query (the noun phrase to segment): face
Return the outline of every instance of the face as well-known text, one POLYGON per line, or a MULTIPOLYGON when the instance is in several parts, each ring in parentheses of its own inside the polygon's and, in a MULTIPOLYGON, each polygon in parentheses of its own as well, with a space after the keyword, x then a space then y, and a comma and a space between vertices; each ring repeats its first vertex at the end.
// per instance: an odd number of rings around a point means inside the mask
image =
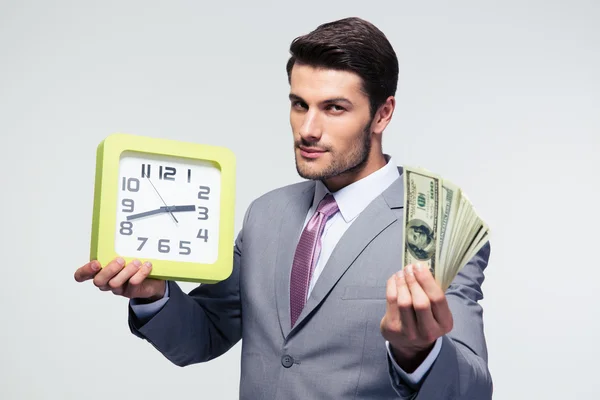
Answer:
POLYGON ((290 98, 291 105, 290 120, 294 138, 296 167, 299 175, 306 179, 324 180, 332 190, 342 187, 379 168, 373 168, 372 161, 373 146, 372 120, 370 116, 369 100, 366 94, 361 90, 362 82, 359 76, 351 72, 317 68, 297 64, 292 68, 290 98))
POLYGON ((413 228, 409 228, 407 232, 408 233, 407 238, 408 243, 409 243, 420 249, 425 249, 429 243, 427 235, 418 231, 413 228))

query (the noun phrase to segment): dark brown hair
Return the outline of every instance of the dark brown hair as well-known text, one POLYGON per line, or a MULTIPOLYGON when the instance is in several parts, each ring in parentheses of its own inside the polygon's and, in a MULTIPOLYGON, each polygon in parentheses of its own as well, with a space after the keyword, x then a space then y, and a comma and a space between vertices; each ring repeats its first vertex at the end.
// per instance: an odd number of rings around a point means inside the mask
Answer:
POLYGON ((363 79, 363 90, 369 98, 370 104, 371 118, 389 96, 394 96, 397 88, 398 74, 398 62, 397 57, 390 43, 384 34, 371 23, 360 18, 352 17, 326 23, 319 26, 312 32, 294 39, 290 46, 291 56, 286 66, 289 82, 291 78, 291 72, 295 63, 313 66, 354 72, 363 79))

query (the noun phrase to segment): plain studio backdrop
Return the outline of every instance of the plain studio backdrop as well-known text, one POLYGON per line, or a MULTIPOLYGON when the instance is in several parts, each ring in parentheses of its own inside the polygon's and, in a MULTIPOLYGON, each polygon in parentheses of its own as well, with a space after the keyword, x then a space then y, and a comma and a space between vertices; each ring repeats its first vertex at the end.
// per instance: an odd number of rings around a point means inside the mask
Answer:
POLYGON ((74 281, 73 272, 89 258, 96 146, 109 134, 119 132, 223 146, 232 150, 237 158, 236 235, 250 201, 273 188, 300 181, 294 166, 285 65, 291 40, 327 21, 355 15, 371 21, 385 32, 397 52, 401 67, 394 120, 384 134, 384 148, 399 164, 422 165, 461 185, 492 230, 492 255, 484 285, 485 327, 497 399, 591 399, 600 397, 597 362, 600 356, 598 234, 598 152, 600 148, 600 4, 596 1, 439 1, 337 2, 71 1, 0 1, 1 254, 0 327, 0 399, 92 399, 238 398, 240 344, 213 362, 181 368, 172 365, 148 343, 131 335, 127 325, 127 300, 74 281))

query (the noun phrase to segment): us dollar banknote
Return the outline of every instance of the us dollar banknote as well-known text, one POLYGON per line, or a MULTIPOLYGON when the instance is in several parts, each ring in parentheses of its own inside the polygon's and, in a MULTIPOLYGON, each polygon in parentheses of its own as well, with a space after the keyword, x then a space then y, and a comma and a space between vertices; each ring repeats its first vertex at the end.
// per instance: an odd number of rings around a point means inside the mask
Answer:
MULTIPOLYGON (((449 265, 449 260, 448 258, 451 239, 451 235, 455 223, 460 202, 461 191, 457 186, 447 180, 443 180, 442 185, 441 219, 440 238, 440 259, 439 263, 440 267, 449 265)), ((437 274, 440 281, 444 281, 447 273, 447 268, 439 268, 437 274)))
POLYGON ((434 275, 438 263, 439 251, 439 234, 441 210, 440 205, 440 196, 441 182, 440 178, 428 172, 414 168, 404 167, 404 173, 405 177, 404 236, 402 253, 403 257, 403 265, 420 263, 428 266, 434 275))
POLYGON ((448 288, 462 267, 470 261, 489 239, 489 228, 477 214, 471 202, 459 187, 435 174, 422 168, 404 167, 403 179, 405 187, 404 210, 404 237, 402 243, 403 266, 420 263, 429 267, 436 280, 444 290, 448 288))

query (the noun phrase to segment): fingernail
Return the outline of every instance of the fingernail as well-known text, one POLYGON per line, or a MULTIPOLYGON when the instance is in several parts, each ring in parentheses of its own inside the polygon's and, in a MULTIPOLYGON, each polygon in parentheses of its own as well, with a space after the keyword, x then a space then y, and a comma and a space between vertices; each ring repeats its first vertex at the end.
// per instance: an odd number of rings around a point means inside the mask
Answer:
POLYGON ((91 266, 92 270, 97 271, 100 269, 100 268, 97 262, 95 261, 94 260, 91 264, 91 266))
POLYGON ((142 265, 140 261, 136 259, 132 261, 135 266, 139 268, 142 265))
POLYGON ((126 265, 125 264, 125 260, 122 258, 120 257, 116 259, 117 263, 122 266, 126 265))
POLYGON ((417 271, 421 271, 422 269, 422 265, 421 263, 417 263, 415 266, 415 268, 417 271))
POLYGON ((149 269, 153 268, 152 267, 152 263, 148 261, 147 261, 143 264, 149 269))
POLYGON ((398 278, 404 278, 404 272, 405 271, 401 270, 396 273, 396 274, 398 278))
POLYGON ((405 267, 406 271, 409 275, 413 275, 414 273, 413 269, 413 265, 412 264, 405 267))

